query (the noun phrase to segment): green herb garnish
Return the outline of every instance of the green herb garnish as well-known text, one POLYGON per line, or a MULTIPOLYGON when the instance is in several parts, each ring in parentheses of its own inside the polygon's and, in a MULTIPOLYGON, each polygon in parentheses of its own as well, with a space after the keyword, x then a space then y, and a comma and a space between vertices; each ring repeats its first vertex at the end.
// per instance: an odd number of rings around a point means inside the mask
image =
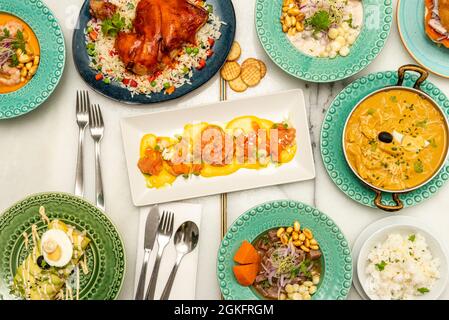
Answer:
POLYGON ((315 13, 312 17, 306 20, 306 25, 313 27, 315 33, 329 29, 331 22, 330 16, 328 12, 324 10, 320 10, 315 13))
POLYGON ((423 294, 426 293, 430 292, 431 291, 427 288, 423 287, 422 288, 418 288, 417 291, 423 294))
POLYGON ((379 263, 375 265, 376 267, 379 271, 382 271, 386 268, 384 267, 388 264, 386 262, 382 260, 381 263, 379 263))
POLYGON ((418 159, 414 164, 414 171, 417 173, 423 173, 424 170, 422 161, 418 159))
POLYGON ((424 120, 416 122, 416 127, 418 127, 425 128, 427 125, 428 120, 426 119, 424 119, 424 120))
POLYGON ((124 27, 125 25, 125 18, 121 17, 119 13, 117 13, 112 16, 112 18, 104 20, 101 28, 104 35, 109 36, 115 37, 124 27))
POLYGON ((413 234, 409 236, 408 239, 409 241, 414 242, 416 238, 416 236, 417 235, 413 234))

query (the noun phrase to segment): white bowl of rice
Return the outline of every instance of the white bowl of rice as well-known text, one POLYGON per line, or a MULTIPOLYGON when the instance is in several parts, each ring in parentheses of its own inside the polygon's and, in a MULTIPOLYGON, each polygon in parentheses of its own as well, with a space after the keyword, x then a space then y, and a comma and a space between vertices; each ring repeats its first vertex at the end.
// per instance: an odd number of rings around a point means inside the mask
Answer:
POLYGON ((435 236, 435 233, 426 228, 418 221, 411 220, 406 224, 395 224, 384 227, 371 235, 365 242, 360 251, 357 264, 358 279, 367 296, 373 300, 435 300, 439 298, 446 288, 448 276, 448 262, 445 248, 435 236))

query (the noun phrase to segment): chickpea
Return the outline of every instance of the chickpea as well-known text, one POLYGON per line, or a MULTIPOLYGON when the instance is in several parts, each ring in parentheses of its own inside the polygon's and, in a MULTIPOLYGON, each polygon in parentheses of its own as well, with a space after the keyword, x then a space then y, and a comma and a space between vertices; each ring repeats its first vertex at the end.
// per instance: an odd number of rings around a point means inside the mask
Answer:
POLYGON ((289 235, 290 234, 293 232, 293 228, 292 227, 288 227, 286 231, 289 235))
POLYGON ((293 227, 295 231, 295 232, 299 233, 300 231, 300 223, 297 221, 295 221, 293 225, 293 227))
POLYGON ((278 229, 277 232, 277 236, 279 239, 284 232, 285 232, 285 228, 282 228, 282 227, 278 229))
POLYGON ((310 240, 306 238, 304 241, 304 245, 307 247, 310 247, 310 240))
POLYGON ((22 68, 20 73, 21 77, 26 77, 28 73, 28 72, 27 68, 22 68))
POLYGON ((36 74, 37 70, 37 66, 32 66, 30 70, 29 71, 29 75, 32 76, 36 74))
POLYGON ((299 247, 304 244, 303 243, 303 242, 298 240, 297 241, 293 241, 293 245, 297 246, 295 247, 299 247))
POLYGON ((304 30, 304 26, 301 22, 297 22, 296 25, 296 29, 299 33, 300 32, 304 30))
POLYGON ((306 235, 304 236, 310 240, 313 239, 313 233, 308 228, 304 228, 303 233, 306 235))
POLYGON ((310 249, 315 250, 319 250, 319 246, 317 245, 310 245, 310 247, 309 245, 310 249))
POLYGON ((301 241, 303 241, 307 238, 306 237, 304 233, 300 233, 302 234, 299 234, 299 238, 297 238, 301 241))
POLYGON ((310 252, 310 249, 303 245, 302 246, 301 244, 300 249, 307 253, 310 252))
POLYGON ((298 240, 299 236, 299 235, 295 230, 292 234, 293 241, 294 240, 298 240))

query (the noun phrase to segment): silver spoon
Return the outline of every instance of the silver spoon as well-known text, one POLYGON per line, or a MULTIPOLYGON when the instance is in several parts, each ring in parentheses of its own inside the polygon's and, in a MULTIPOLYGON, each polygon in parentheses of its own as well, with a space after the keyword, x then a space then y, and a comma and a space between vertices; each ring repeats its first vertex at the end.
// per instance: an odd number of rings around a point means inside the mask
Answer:
POLYGON ((199 231, 197 226, 194 222, 188 221, 180 226, 176 232, 174 239, 174 242, 177 253, 177 258, 161 297, 161 300, 168 300, 172 287, 173 283, 175 279, 178 268, 184 256, 193 251, 197 245, 199 238, 199 231))

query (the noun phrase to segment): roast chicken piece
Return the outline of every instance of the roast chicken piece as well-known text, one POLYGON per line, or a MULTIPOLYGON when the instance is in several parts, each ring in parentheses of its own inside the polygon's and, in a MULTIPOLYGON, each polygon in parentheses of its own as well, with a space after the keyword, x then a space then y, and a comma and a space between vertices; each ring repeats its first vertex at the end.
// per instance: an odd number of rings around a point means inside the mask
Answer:
POLYGON ((117 6, 110 2, 106 0, 90 0, 90 12, 92 16, 100 20, 104 20, 110 18, 115 14, 117 10, 117 6))
POLYGON ((193 4, 186 0, 141 0, 136 9, 136 17, 134 21, 134 28, 135 32, 130 33, 120 32, 117 37, 115 46, 118 54, 124 63, 127 69, 139 75, 151 75, 158 71, 162 70, 167 66, 172 64, 177 54, 184 44, 195 44, 196 32, 207 22, 208 16, 208 12, 204 9, 193 4))

